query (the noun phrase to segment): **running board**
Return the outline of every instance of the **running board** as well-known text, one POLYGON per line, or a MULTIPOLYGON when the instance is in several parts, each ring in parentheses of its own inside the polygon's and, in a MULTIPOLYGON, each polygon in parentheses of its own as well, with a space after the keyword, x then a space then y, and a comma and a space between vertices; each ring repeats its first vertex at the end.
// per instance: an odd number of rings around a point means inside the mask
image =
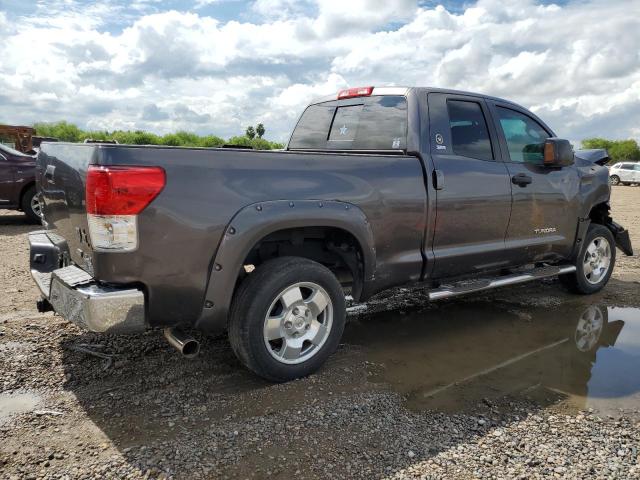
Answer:
POLYGON ((564 265, 560 266, 550 266, 540 267, 526 272, 507 275, 494 278, 465 281, 456 284, 448 285, 429 291, 428 295, 430 300, 437 300, 452 297, 469 293, 478 292, 504 286, 518 284, 553 276, 575 272, 577 268, 573 265, 564 265))

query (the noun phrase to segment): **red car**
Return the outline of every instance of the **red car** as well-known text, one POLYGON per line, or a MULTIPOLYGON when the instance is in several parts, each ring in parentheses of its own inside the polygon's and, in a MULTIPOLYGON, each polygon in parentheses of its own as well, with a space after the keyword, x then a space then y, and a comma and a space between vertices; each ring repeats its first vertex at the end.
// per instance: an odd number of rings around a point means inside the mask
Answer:
POLYGON ((16 209, 24 212, 30 221, 40 224, 41 218, 41 207, 37 190, 35 184, 35 156, 25 154, 0 143, 0 209, 16 209))

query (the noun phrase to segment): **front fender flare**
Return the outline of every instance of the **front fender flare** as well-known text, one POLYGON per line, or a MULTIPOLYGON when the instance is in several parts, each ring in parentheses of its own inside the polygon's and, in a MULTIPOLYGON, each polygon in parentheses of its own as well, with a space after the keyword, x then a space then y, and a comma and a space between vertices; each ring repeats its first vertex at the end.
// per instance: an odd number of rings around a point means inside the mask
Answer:
POLYGON ((195 326, 199 329, 210 332, 217 332, 226 328, 226 321, 237 279, 245 259, 253 247, 266 236, 280 230, 305 227, 330 227, 343 229, 353 235, 360 244, 363 257, 363 281, 365 285, 374 277, 376 257, 373 233, 366 216, 362 210, 353 204, 337 201, 300 200, 296 201, 277 200, 248 205, 236 213, 226 228, 211 266, 202 313, 195 326))

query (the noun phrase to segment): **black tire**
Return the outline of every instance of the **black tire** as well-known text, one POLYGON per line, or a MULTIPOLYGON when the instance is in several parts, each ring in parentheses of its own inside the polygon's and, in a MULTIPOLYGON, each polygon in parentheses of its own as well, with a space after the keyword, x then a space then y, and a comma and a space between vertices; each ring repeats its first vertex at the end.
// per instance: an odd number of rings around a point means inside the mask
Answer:
POLYGON ((27 217, 30 223, 42 224, 41 218, 38 212, 34 210, 32 204, 32 200, 37 197, 38 193, 35 186, 30 186, 24 193, 21 200, 21 209, 27 217))
POLYGON ((281 257, 264 262, 242 282, 235 295, 230 309, 228 330, 230 343, 235 354, 244 365, 258 375, 270 381, 283 382, 306 376, 316 371, 337 348, 344 329, 346 312, 344 292, 336 277, 329 269, 314 261, 298 257, 281 257), (323 344, 319 345, 310 358, 295 364, 288 364, 276 359, 268 348, 265 338, 265 325, 266 317, 274 303, 286 289, 308 281, 321 287, 331 300, 331 323, 323 344))
POLYGON ((610 184, 613 185, 618 185, 620 182, 620 178, 616 175, 612 175, 610 178, 610 184))
POLYGON ((599 224, 590 224, 575 264, 577 271, 572 273, 559 276, 561 281, 571 292, 579 294, 592 294, 602 290, 609 280, 613 271, 615 265, 616 253, 616 248, 614 236, 609 229, 599 224), (601 277, 597 282, 592 283, 587 277, 585 273, 584 265, 588 250, 593 241, 598 238, 603 238, 609 243, 610 260, 607 271, 601 277))

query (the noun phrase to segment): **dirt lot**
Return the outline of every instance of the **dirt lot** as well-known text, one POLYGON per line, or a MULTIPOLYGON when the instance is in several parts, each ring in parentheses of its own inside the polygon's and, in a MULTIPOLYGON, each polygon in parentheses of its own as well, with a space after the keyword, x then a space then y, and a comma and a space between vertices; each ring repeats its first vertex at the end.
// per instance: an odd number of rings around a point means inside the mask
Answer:
MULTIPOLYGON (((554 280, 428 305, 420 289, 397 289, 364 305, 352 305, 343 345, 317 375, 283 385, 270 385, 250 375, 238 364, 224 338, 203 339, 203 353, 194 360, 184 360, 155 332, 123 338, 84 333, 55 315, 35 312, 37 293, 29 275, 26 233, 34 228, 15 212, 0 212, 0 478, 441 478, 526 478, 547 477, 640 478, 640 257, 619 257, 613 279, 602 293, 588 298, 567 295, 554 280)), ((630 230, 633 243, 640 251, 640 187, 615 187, 612 201, 614 218, 630 230)))

